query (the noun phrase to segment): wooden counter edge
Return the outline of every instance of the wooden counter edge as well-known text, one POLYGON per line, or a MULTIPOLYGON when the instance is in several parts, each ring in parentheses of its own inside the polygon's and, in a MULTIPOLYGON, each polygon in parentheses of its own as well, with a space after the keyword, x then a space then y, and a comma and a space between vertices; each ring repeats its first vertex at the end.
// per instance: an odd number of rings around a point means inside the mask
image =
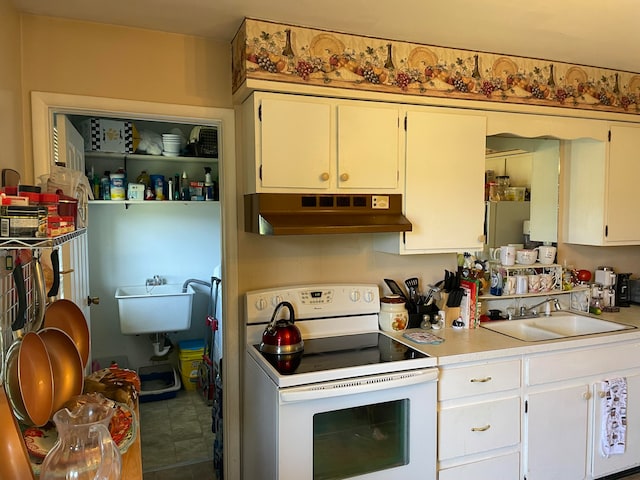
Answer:
POLYGON ((137 425, 137 434, 135 440, 122 456, 122 480, 142 480, 143 478, 141 443, 140 417, 139 402, 136 400, 135 413, 137 425))

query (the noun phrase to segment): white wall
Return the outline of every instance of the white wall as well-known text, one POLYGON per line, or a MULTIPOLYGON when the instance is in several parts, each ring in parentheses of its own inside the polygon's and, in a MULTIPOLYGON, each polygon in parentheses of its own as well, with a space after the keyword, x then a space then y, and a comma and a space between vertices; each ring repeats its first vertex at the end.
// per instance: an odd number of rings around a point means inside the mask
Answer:
MULTIPOLYGON (((90 295, 100 297, 100 303, 91 307, 92 359, 127 355, 130 369, 149 364, 153 349, 149 335, 121 335, 115 290, 119 286, 144 285, 146 280, 157 274, 166 279, 168 284, 182 284, 185 280, 193 278, 210 282, 212 275, 220 276, 219 269, 221 258, 220 204, 216 202, 191 202, 186 205, 182 202, 147 205, 133 205, 126 209, 124 203, 115 201, 111 204, 90 204, 89 252, 90 260, 90 295)), ((174 342, 187 339, 206 339, 205 323, 210 289, 196 284, 190 330, 169 334, 174 342)))

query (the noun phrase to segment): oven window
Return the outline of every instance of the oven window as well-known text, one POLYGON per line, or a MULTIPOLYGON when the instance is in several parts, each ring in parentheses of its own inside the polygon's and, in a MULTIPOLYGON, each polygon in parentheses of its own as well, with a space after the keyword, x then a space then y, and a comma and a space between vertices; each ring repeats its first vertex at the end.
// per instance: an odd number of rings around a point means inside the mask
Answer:
POLYGON ((342 479, 404 465, 409 464, 409 399, 393 401, 315 414, 313 420, 313 480, 342 479))

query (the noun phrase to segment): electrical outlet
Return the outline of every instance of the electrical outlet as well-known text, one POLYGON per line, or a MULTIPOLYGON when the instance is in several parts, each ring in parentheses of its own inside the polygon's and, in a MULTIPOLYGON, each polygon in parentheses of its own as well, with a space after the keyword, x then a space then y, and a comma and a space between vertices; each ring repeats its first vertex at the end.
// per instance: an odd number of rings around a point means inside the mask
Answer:
POLYGON ((372 198, 372 208, 375 209, 389 209, 390 205, 389 202, 389 196, 387 195, 373 195, 372 198))

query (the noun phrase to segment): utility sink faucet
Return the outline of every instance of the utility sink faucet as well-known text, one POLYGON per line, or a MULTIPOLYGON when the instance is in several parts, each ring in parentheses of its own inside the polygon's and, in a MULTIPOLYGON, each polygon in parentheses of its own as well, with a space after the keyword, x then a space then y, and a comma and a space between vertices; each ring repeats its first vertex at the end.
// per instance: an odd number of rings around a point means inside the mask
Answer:
POLYGON ((552 298, 550 297, 534 305, 528 307, 524 306, 521 306, 518 313, 514 318, 531 318, 539 316, 539 315, 536 309, 544 304, 545 306, 544 316, 551 316, 551 308, 550 304, 552 303, 555 311, 560 311, 561 307, 559 302, 557 298, 552 298))

